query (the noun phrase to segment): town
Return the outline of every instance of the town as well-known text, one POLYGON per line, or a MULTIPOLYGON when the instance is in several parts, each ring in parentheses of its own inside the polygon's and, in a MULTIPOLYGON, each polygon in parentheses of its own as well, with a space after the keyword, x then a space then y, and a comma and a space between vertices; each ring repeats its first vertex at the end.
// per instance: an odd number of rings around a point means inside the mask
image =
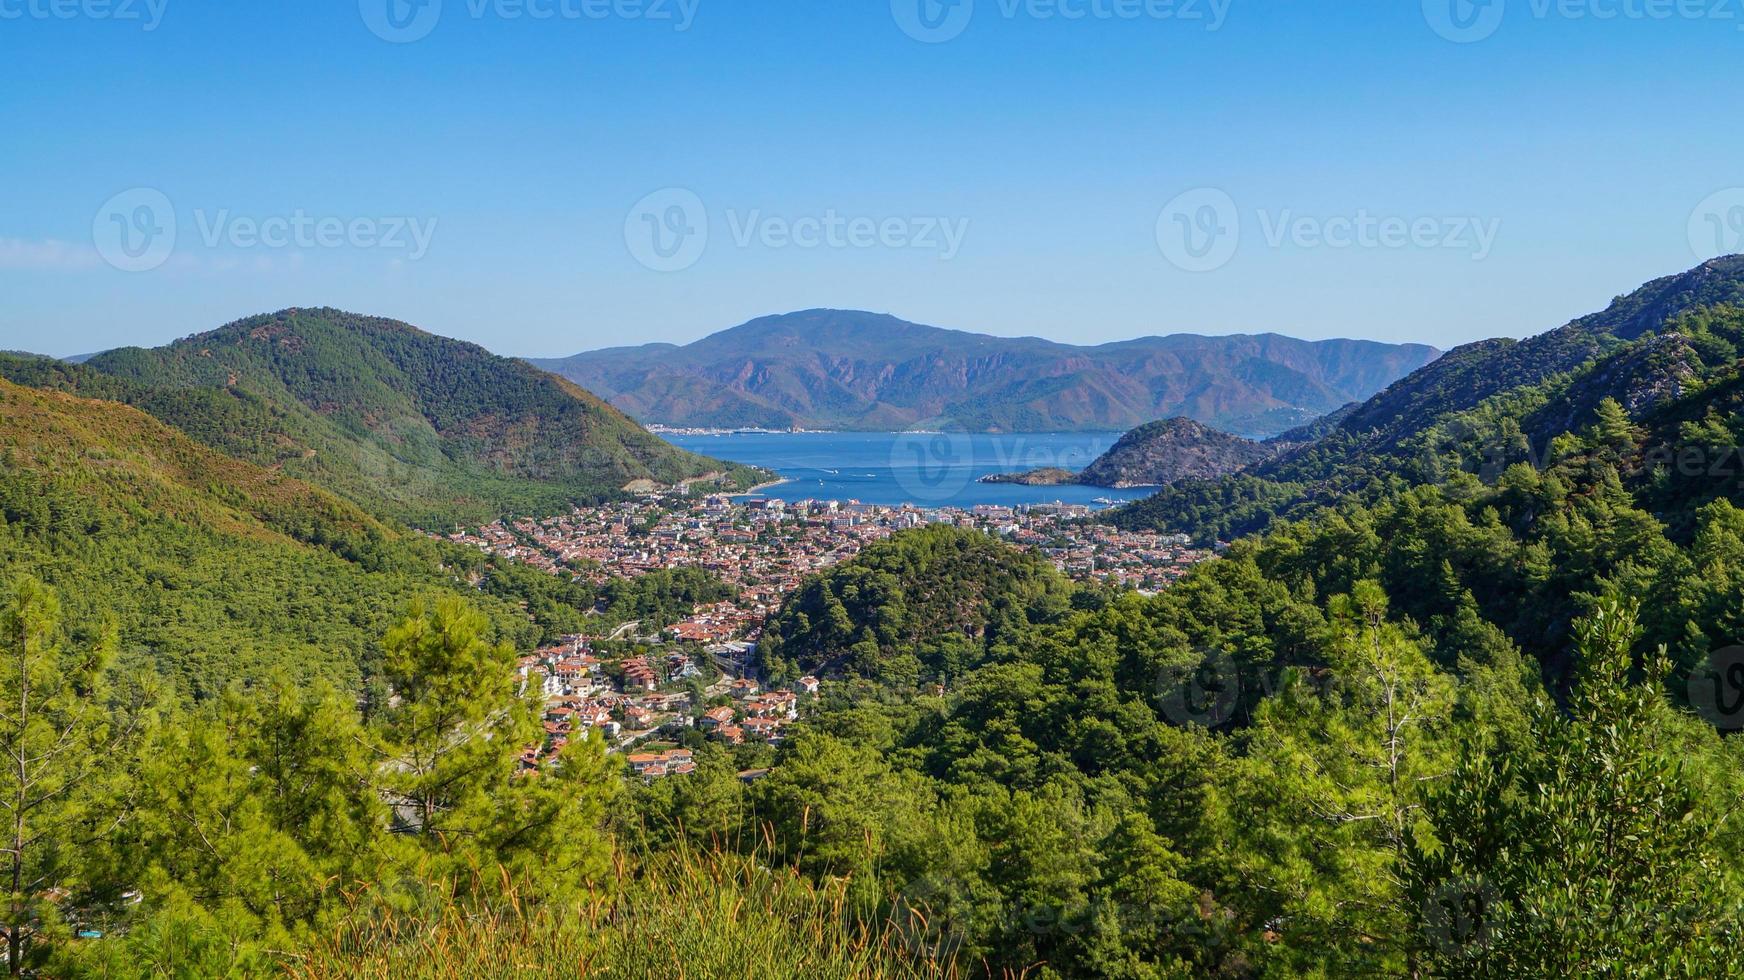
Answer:
POLYGON ((1020 507, 926 508, 829 501, 787 501, 762 497, 692 496, 673 491, 538 520, 524 519, 453 532, 448 539, 509 560, 595 584, 673 569, 700 569, 727 585, 733 597, 691 608, 670 622, 613 622, 593 635, 574 634, 519 659, 522 691, 545 698, 545 741, 524 757, 529 768, 539 765, 573 739, 598 730, 638 776, 651 779, 694 772, 693 746, 707 739, 731 745, 779 744, 804 700, 819 693, 819 678, 801 677, 793 689, 762 690, 751 663, 763 625, 806 577, 853 557, 868 545, 906 529, 941 523, 983 531, 1044 555, 1067 576, 1150 593, 1167 586, 1211 552, 1193 547, 1185 536, 1127 532, 1081 520, 1091 513, 1085 506, 1054 503, 1020 507))

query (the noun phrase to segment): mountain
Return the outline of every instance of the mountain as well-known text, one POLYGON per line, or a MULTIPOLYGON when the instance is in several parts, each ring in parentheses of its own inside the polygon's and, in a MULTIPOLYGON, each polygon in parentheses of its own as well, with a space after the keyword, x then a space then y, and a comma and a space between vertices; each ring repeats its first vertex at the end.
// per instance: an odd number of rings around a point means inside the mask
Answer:
POLYGON ((463 565, 479 566, 479 556, 381 523, 363 509, 315 486, 221 454, 134 407, 24 387, 0 379, 0 583, 24 571, 55 586, 68 606, 70 621, 115 624, 124 660, 171 676, 188 695, 214 695, 232 682, 258 680, 281 668, 300 678, 322 676, 350 689, 360 688, 368 665, 379 655, 379 638, 412 599, 464 591, 503 631, 528 630, 527 617, 512 604, 461 586, 463 565))
POLYGON ((1034 338, 994 337, 915 324, 887 315, 853 311, 813 310, 758 319, 682 347, 665 344, 609 349, 534 363, 581 384, 639 420, 671 426, 805 428, 872 431, 942 428, 982 431, 1123 431, 1162 417, 1185 416, 1242 435, 1267 437, 1361 399, 1439 356, 1434 348, 1347 340, 1308 342, 1275 335, 1212 337, 1173 334, 1085 348, 1034 338))
POLYGON ((986 477, 982 482, 1036 485, 1072 484, 1112 488, 1168 485, 1184 479, 1211 479, 1240 470, 1271 457, 1284 448, 1282 442, 1263 443, 1228 434, 1187 418, 1174 418, 1150 423, 1128 432, 1107 451, 1079 473, 1053 469, 986 477))
POLYGON ((96 355, 84 364, 10 358, 0 372, 15 380, 133 404, 228 454, 331 489, 376 513, 427 525, 488 520, 509 512, 560 510, 574 502, 597 501, 634 486, 718 479, 739 487, 760 478, 758 472, 679 451, 568 381, 467 343, 434 336, 403 323, 328 309, 287 311, 250 318, 155 349, 123 348, 96 355))
POLYGON ((1469 443, 1469 432, 1488 429, 1505 417, 1511 430, 1495 436, 1506 445, 1484 450, 1508 459, 1506 447, 1531 447, 1540 453, 1555 435, 1592 423, 1598 403, 1612 397, 1635 419, 1684 394, 1690 379, 1703 370, 1687 335, 1702 334, 1703 312, 1744 307, 1744 255, 1711 260, 1687 272, 1658 279, 1614 300, 1608 308, 1527 340, 1491 339, 1459 347, 1320 426, 1317 439, 1245 470, 1210 481, 1184 481, 1150 498, 1108 513, 1107 519, 1122 526, 1183 530, 1205 537, 1231 537, 1257 532, 1278 516, 1296 516, 1351 493, 1373 498, 1391 480, 1435 480, 1438 461, 1452 445, 1469 443))

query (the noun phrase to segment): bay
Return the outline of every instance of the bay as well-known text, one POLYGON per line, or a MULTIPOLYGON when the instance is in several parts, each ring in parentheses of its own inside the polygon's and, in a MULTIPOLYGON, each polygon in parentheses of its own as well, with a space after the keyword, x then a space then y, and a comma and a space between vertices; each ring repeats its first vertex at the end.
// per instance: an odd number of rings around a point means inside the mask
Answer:
POLYGON ((1122 433, 967 434, 933 433, 736 432, 716 434, 664 434, 666 439, 679 447, 716 458, 763 467, 779 474, 785 482, 759 491, 762 495, 787 501, 810 500, 858 501, 864 504, 967 508, 983 504, 1013 506, 1059 502, 1099 507, 1149 496, 1154 489, 1117 490, 1075 486, 1032 487, 977 482, 982 476, 1047 467, 1080 470, 1111 447, 1122 433))

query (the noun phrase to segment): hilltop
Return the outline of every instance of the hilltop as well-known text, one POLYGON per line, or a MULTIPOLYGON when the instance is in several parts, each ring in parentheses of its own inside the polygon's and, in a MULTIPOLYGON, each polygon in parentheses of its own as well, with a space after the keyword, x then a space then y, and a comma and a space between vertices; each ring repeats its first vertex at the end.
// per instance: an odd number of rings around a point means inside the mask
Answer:
POLYGON ((1111 488, 1165 486, 1184 479, 1209 479, 1235 472, 1273 456, 1288 445, 1279 441, 1259 442, 1225 433, 1190 419, 1176 418, 1149 423, 1129 432, 1078 474, 1054 468, 984 478, 983 482, 1040 485, 1072 484, 1111 488))
POLYGON ((93 356, 84 365, 6 358, 0 373, 15 380, 133 404, 222 452, 325 487, 377 513, 427 526, 493 519, 506 512, 559 511, 574 503, 604 500, 632 485, 711 481, 742 487, 762 474, 677 450, 574 384, 475 345, 429 334, 405 323, 328 309, 291 309, 243 320, 154 349, 124 348, 93 356))

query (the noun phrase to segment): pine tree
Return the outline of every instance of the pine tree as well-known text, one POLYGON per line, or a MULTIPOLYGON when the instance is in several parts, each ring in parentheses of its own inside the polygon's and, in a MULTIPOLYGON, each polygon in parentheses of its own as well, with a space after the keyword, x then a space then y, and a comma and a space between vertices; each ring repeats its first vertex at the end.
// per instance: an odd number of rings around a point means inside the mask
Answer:
POLYGON ((16 976, 38 957, 39 937, 63 929, 70 914, 62 905, 80 884, 82 846, 113 827, 103 805, 117 794, 106 781, 114 776, 117 743, 131 737, 131 727, 114 730, 104 699, 104 678, 116 646, 112 630, 101 642, 71 653, 63 649, 60 629, 61 605, 53 591, 31 576, 21 576, 14 585, 12 602, 0 611, 0 813, 4 820, 4 868, 6 895, 1 926, 8 947, 7 968, 16 976))
POLYGON ((1529 737, 1498 752, 1477 746, 1427 807, 1434 836, 1418 840, 1409 859, 1419 952, 1432 975, 1483 977, 1556 976, 1736 976, 1744 966, 1737 929, 1739 910, 1715 842, 1737 801, 1706 801, 1686 767, 1661 686, 1668 666, 1663 650, 1649 659, 1646 683, 1632 683, 1632 646, 1638 635, 1635 605, 1609 598, 1575 626, 1580 676, 1566 715, 1548 703, 1539 705, 1529 737))
POLYGON ((561 893, 605 872, 609 845, 599 827, 613 789, 603 744, 597 736, 571 744, 554 763, 540 770, 522 770, 523 751, 542 742, 541 701, 517 693, 513 648, 486 640, 487 619, 457 597, 415 606, 409 618, 384 638, 384 673, 396 697, 382 712, 380 782, 393 811, 392 827, 415 847, 394 849, 403 868, 463 891, 473 882, 494 889, 505 872, 519 885, 537 877, 544 895, 561 893))

